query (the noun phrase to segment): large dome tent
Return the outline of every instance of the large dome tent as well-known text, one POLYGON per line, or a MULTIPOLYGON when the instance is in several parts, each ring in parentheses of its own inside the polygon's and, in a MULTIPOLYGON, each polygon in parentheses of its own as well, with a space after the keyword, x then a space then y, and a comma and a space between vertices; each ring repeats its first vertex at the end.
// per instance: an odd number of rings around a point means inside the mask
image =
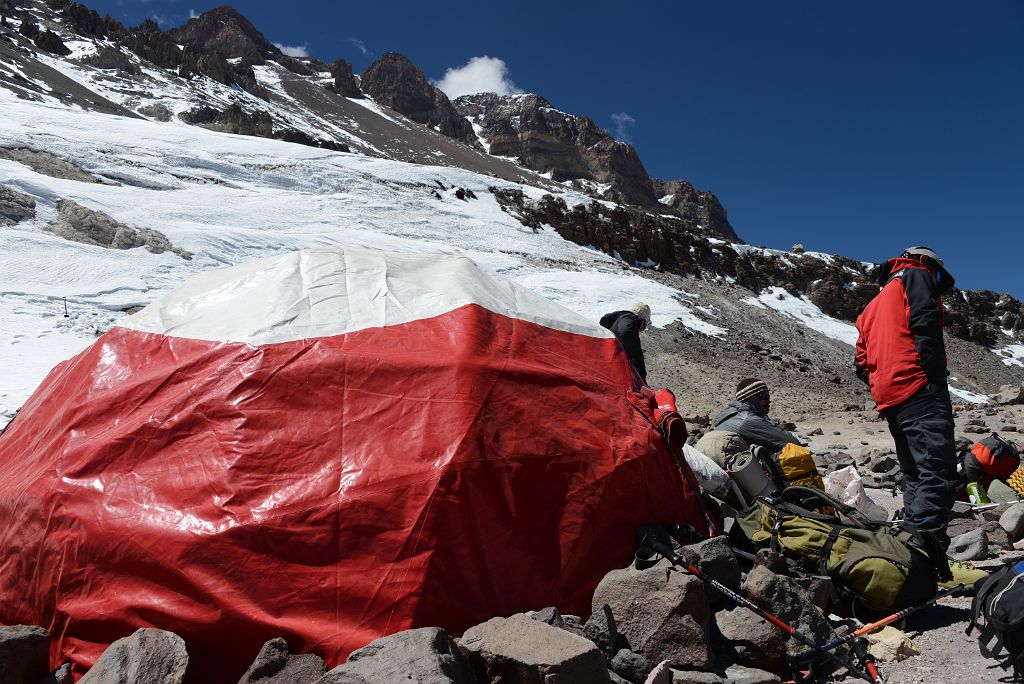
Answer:
POLYGON ((438 625, 455 635, 489 617, 549 606, 586 616, 594 587, 606 572, 629 561, 636 525, 684 521, 702 528, 696 493, 686 484, 654 424, 650 391, 636 387, 626 357, 609 331, 499 277, 487 274, 463 255, 415 255, 336 247, 289 253, 199 275, 115 326, 79 355, 54 368, 0 438, 0 624, 40 624, 51 632, 53 666, 70 659, 82 674, 111 642, 144 626, 171 630, 185 638, 193 667, 226 680, 240 677, 266 639, 282 635, 298 651, 318 653, 332 666, 376 637, 412 627, 438 625))

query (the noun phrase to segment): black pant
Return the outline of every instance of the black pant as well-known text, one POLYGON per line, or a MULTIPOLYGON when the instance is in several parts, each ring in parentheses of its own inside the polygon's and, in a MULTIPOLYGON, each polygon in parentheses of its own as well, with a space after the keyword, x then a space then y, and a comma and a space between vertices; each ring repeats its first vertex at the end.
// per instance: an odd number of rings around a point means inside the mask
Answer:
POLYGON ((943 546, 948 547, 950 541, 946 533, 949 515, 955 499, 956 465, 953 414, 947 386, 943 383, 929 383, 900 405, 887 409, 883 412, 894 440, 898 459, 903 475, 904 520, 915 527, 932 532, 943 546))

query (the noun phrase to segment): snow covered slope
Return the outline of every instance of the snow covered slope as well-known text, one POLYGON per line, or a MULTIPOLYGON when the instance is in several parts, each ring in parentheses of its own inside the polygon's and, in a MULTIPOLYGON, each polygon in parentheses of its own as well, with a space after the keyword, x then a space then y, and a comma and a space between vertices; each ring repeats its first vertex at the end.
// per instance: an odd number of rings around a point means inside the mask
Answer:
MULTIPOLYGON (((689 299, 605 254, 568 242, 551 230, 532 231, 501 209, 488 187, 516 187, 535 199, 546 191, 450 167, 416 165, 318 149, 271 140, 212 132, 201 128, 100 114, 56 104, 23 101, 0 89, 0 147, 27 147, 72 161, 103 182, 93 183, 50 177, 15 161, 0 159, 0 184, 36 199, 36 218, 0 230, 0 367, 7 369, 0 387, 0 412, 8 419, 53 365, 82 349, 128 310, 145 304, 192 274, 266 255, 306 247, 339 244, 446 254, 458 249, 489 270, 524 285, 589 318, 642 299, 652 305, 656 326, 680 320, 696 331, 722 333, 689 299), (195 255, 189 261, 169 252, 154 255, 143 248, 118 250, 69 241, 50 232, 59 199, 68 199, 134 227, 158 229, 175 245, 195 255), (470 189, 477 199, 457 199, 458 188, 470 189)), ((569 204, 592 201, 583 195, 563 194, 569 204)))

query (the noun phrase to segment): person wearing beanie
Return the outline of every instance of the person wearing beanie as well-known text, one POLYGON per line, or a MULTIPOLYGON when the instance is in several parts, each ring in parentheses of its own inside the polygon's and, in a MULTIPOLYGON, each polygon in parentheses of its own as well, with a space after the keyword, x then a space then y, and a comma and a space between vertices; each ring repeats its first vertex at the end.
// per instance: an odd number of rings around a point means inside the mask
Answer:
POLYGON ((933 533, 944 546, 951 544, 947 532, 948 519, 954 503, 957 480, 953 414, 947 382, 947 364, 943 333, 943 306, 941 295, 953 287, 955 282, 936 253, 926 246, 908 247, 900 256, 882 264, 879 273, 880 290, 856 320, 859 337, 856 344, 855 367, 858 377, 868 384, 877 409, 887 421, 903 476, 904 519, 910 526, 933 533))
POLYGON ((770 404, 770 390, 764 381, 753 378, 745 378, 738 383, 735 398, 713 420, 713 430, 738 434, 748 445, 761 445, 773 453, 780 451, 788 443, 800 444, 799 440, 791 433, 780 428, 768 420, 770 404))
POLYGON ((600 325, 608 329, 615 335, 633 366, 642 380, 646 383, 647 377, 644 354, 640 340, 640 333, 649 327, 651 319, 651 308, 643 302, 637 302, 627 309, 611 312, 601 317, 600 325))

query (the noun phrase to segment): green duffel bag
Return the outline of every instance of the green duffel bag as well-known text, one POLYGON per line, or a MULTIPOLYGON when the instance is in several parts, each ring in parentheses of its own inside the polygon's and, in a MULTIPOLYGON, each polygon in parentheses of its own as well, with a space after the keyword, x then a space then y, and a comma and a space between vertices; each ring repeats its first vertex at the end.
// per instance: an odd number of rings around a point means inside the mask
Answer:
POLYGON ((942 549, 931 535, 870 520, 858 511, 813 488, 795 486, 787 488, 775 497, 761 497, 736 521, 745 536, 756 548, 773 548, 811 573, 829 576, 840 595, 862 604, 876 612, 892 612, 928 599, 937 592, 937 580, 950 578, 948 563, 942 549), (809 510, 804 506, 815 499, 843 514, 831 515, 809 510))

